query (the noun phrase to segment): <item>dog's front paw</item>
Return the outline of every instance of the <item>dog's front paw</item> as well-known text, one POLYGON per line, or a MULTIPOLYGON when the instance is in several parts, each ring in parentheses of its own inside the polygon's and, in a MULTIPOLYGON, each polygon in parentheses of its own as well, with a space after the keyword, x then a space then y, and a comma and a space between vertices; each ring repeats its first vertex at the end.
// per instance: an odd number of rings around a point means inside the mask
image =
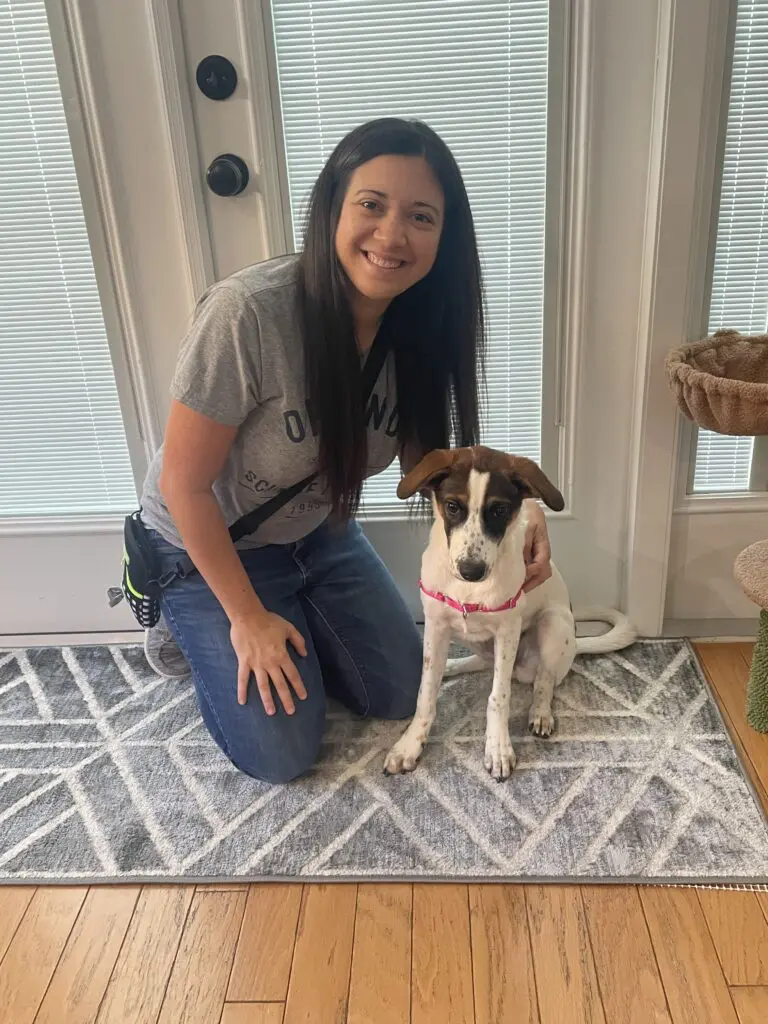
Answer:
POLYGON ((394 775, 413 771, 416 767, 423 748, 423 743, 413 740, 406 733, 390 750, 385 760, 384 775, 394 775))
POLYGON ((486 734, 485 766, 489 773, 497 782, 501 782, 509 778, 516 763, 516 756, 507 731, 505 735, 498 735, 494 732, 486 734))
POLYGON ((555 727, 555 720, 550 711, 541 711, 531 708, 529 716, 529 729, 532 734, 542 738, 546 738, 550 737, 555 727))

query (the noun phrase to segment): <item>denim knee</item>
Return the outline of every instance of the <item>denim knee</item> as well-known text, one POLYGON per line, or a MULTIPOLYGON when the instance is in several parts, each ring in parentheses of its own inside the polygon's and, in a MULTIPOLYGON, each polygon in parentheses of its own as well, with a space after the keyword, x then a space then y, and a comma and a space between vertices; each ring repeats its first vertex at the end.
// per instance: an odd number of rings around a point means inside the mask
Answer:
POLYGON ((266 714, 257 693, 250 693, 246 705, 237 707, 226 716, 217 716, 219 729, 211 728, 205 708, 201 709, 212 736, 232 764, 241 772, 259 781, 272 784, 282 784, 298 778, 311 770, 320 754, 325 722, 325 700, 322 692, 313 687, 306 701, 297 701, 294 715, 289 715, 280 706, 273 717, 266 714))
POLYGON ((369 716, 386 720, 400 720, 412 717, 415 712, 422 672, 422 664, 423 656, 421 638, 415 627, 402 636, 401 645, 389 660, 388 667, 389 678, 385 680, 374 677, 369 680, 368 692, 370 700, 369 716))
POLYGON ((315 765, 320 751, 321 738, 314 744, 308 745, 304 751, 291 750, 278 752, 274 750, 266 753, 254 745, 240 744, 234 749, 225 750, 226 755, 232 764, 241 772, 258 781, 269 784, 278 785, 289 783, 309 773, 315 765))
POLYGON ((415 712, 418 692, 418 687, 412 690, 401 689, 391 694, 391 698, 386 706, 382 708, 373 708, 369 715, 386 720, 402 720, 413 717, 415 712))

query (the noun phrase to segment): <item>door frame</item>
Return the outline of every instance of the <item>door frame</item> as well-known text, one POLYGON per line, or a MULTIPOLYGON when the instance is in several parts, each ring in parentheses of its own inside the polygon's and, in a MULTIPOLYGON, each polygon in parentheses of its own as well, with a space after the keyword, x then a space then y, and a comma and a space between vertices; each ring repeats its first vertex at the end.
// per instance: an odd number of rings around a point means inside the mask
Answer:
POLYGON ((666 378, 663 361, 671 349, 707 335, 708 313, 737 0, 664 0, 659 6, 659 61, 654 101, 657 138, 648 200, 647 251, 639 325, 632 456, 632 513, 627 548, 626 608, 641 630, 648 635, 754 636, 757 624, 754 609, 733 580, 733 559, 743 547, 765 535, 766 493, 692 496, 686 492, 693 454, 693 426, 678 410, 666 378))
POLYGON ((655 128, 646 222, 646 258, 644 262, 642 301, 638 323, 638 354, 633 419, 631 516, 627 547, 626 601, 628 612, 644 634, 659 635, 664 628, 674 504, 679 470, 679 434, 683 422, 667 384, 663 363, 669 350, 701 335, 722 109, 734 3, 729 0, 661 0, 659 7, 659 58, 653 99, 655 128))

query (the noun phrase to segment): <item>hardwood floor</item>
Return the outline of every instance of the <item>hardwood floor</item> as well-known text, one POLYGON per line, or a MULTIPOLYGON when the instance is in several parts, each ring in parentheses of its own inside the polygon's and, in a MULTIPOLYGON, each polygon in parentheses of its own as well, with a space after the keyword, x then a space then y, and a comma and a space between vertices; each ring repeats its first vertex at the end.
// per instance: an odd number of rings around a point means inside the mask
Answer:
MULTIPOLYGON (((768 893, 640 887, 368 884, 244 886, 0 887, 0 1024, 402 1024, 759 1024, 768 1020, 768 893)), ((749 644, 721 644, 696 648, 746 767, 768 812, 768 738, 751 731, 743 720, 749 644)))

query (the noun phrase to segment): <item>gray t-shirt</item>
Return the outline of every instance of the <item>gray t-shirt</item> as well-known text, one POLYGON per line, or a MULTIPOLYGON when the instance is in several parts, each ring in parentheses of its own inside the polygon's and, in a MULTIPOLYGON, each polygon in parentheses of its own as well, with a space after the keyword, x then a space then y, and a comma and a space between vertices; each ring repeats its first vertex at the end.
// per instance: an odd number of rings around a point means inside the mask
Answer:
MULTIPOLYGON (((228 526, 249 511, 318 469, 318 437, 307 401, 303 347, 297 303, 298 259, 291 255, 248 267, 209 288, 199 301, 190 331, 183 342, 171 388, 173 398, 217 422, 239 427, 227 461, 213 488, 228 526)), ((291 543, 307 535, 326 519, 331 509, 324 482, 320 477, 266 521, 255 534, 240 541, 238 547, 291 543)), ((391 351, 367 405, 369 476, 389 467, 398 452, 396 392, 394 358, 391 351)), ((162 447, 155 455, 148 472, 141 500, 143 521, 176 547, 184 545, 157 487, 164 453, 162 447)))

